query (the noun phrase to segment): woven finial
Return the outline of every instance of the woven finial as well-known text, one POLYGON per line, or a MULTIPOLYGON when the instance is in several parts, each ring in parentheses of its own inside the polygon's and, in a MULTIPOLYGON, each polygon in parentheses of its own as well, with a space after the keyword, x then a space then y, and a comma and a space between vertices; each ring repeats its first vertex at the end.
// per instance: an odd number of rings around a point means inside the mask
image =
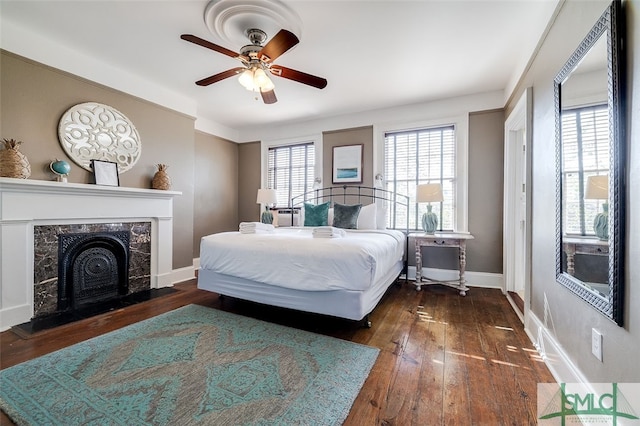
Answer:
POLYGON ((22 143, 21 141, 17 141, 14 139, 5 139, 2 140, 5 149, 0 151, 0 177, 6 177, 26 179, 31 175, 31 168, 27 158, 23 153, 19 152, 19 147, 22 143))
POLYGON ((152 180, 152 189, 169 190, 171 187, 171 180, 165 170, 169 167, 165 164, 156 164, 158 170, 155 174, 152 180))

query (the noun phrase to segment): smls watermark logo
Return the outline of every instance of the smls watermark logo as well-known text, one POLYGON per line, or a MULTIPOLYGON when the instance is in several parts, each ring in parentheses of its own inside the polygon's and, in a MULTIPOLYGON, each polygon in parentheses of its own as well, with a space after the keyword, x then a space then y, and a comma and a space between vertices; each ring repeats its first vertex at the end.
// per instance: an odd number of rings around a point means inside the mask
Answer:
POLYGON ((563 425, 571 424, 594 425, 610 425, 614 426, 625 425, 640 425, 640 383, 538 383, 538 419, 539 425, 563 425))

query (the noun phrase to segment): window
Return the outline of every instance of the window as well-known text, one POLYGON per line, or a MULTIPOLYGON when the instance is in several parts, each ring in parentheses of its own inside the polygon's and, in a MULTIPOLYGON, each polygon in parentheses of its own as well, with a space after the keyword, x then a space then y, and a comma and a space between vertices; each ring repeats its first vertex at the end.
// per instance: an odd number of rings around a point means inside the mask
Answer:
POLYGON ((294 145, 274 146, 268 148, 267 163, 268 172, 267 175, 267 186, 276 190, 277 196, 277 206, 282 207, 290 206, 291 198, 303 194, 312 190, 314 181, 315 159, 315 149, 313 141, 294 145))
POLYGON ((594 235, 593 222, 596 215, 602 211, 602 205, 608 200, 584 199, 587 192, 587 177, 595 175, 607 175, 609 170, 609 138, 608 111, 607 104, 566 110, 562 111, 562 127, 563 199, 565 205, 561 207, 565 213, 564 218, 563 229, 565 233, 585 236, 594 235))
MULTIPOLYGON (((410 196, 409 223, 409 228, 416 230, 421 229, 421 217, 427 210, 427 204, 416 204, 416 185, 426 183, 438 183, 442 185, 444 202, 432 203, 432 211, 438 215, 438 230, 452 231, 462 227, 456 226, 456 213, 455 209, 457 196, 456 157, 456 132, 453 124, 439 127, 425 128, 414 130, 386 132, 384 136, 384 173, 387 190, 410 196)), ((394 219, 398 225, 406 222, 406 218, 399 215, 394 219)))

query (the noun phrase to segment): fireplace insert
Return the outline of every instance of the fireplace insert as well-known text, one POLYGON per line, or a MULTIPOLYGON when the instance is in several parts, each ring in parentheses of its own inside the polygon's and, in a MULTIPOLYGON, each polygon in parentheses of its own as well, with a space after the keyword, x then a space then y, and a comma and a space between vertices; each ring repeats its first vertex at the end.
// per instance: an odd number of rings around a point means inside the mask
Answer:
POLYGON ((129 263, 130 231, 112 231, 110 232, 66 233, 58 236, 58 311, 73 311, 91 305, 120 298, 128 294, 129 280, 129 263))

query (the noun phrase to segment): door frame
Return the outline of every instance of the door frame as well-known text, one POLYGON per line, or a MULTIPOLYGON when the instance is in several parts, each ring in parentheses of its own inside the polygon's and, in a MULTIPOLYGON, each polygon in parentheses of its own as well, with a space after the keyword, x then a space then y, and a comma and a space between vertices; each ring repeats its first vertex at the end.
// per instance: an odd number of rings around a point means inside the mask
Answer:
POLYGON ((529 315, 531 288, 531 270, 532 228, 531 224, 532 198, 532 163, 531 159, 532 139, 532 88, 528 87, 524 92, 505 121, 504 150, 504 185, 503 228, 503 290, 521 320, 525 322, 529 315), (508 292, 514 290, 515 259, 516 241, 515 237, 520 227, 519 217, 515 213, 520 201, 520 194, 521 190, 515 183, 520 181, 521 172, 517 167, 522 150, 517 133, 523 131, 525 150, 524 163, 526 168, 525 181, 525 209, 524 252, 522 258, 524 264, 521 269, 524 273, 524 312, 521 314, 508 292))

